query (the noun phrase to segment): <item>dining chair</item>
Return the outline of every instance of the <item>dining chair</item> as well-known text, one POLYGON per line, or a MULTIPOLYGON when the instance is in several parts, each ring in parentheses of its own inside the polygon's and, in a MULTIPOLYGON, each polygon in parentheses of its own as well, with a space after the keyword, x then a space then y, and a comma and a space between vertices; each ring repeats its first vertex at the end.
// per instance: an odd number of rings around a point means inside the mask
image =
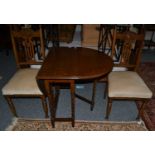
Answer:
POLYGON ((15 73, 2 89, 2 93, 6 99, 10 109, 14 116, 18 117, 15 106, 14 106, 13 102, 13 98, 27 98, 25 97, 34 98, 40 98, 42 103, 43 108, 45 115, 46 119, 48 116, 48 109, 46 101, 46 97, 39 88, 36 81, 36 76, 39 70, 39 68, 45 58, 45 53, 43 37, 42 29, 41 25, 38 30, 35 31, 31 29, 28 29, 14 30, 10 27, 11 36, 13 51, 17 67, 17 71, 15 73), (36 42, 38 43, 39 47, 36 47, 36 42))
POLYGON ((136 33, 129 31, 128 31, 121 33, 114 29, 113 34, 112 48, 111 57, 113 58, 114 62, 114 67, 117 67, 122 68, 122 71, 113 71, 108 75, 108 79, 107 92, 108 98, 106 110, 106 114, 105 118, 108 119, 112 108, 112 104, 113 100, 130 100, 141 101, 142 103, 137 116, 138 120, 143 113, 143 110, 145 105, 152 96, 152 92, 151 91, 140 76, 137 71, 139 64, 140 64, 141 54, 144 42, 144 33, 136 33))
MULTIPOLYGON (((113 60, 118 58, 120 53, 118 53, 118 50, 115 54, 115 57, 112 56, 112 41, 114 37, 113 34, 114 36, 114 31, 121 32, 125 32, 129 30, 129 25, 125 25, 121 24, 123 25, 109 24, 101 24, 100 27, 99 34, 98 47, 98 51, 101 52, 105 53, 110 56, 113 60)), ((109 74, 106 75, 98 80, 97 80, 96 84, 97 82, 104 83, 105 83, 104 98, 105 99, 107 91, 107 80, 108 82, 107 75, 109 74)), ((123 69, 124 68, 117 67, 113 67, 113 71, 119 71, 123 69)), ((94 83, 94 87, 96 87, 95 81, 94 83)), ((115 61, 114 62, 115 64, 115 61)))

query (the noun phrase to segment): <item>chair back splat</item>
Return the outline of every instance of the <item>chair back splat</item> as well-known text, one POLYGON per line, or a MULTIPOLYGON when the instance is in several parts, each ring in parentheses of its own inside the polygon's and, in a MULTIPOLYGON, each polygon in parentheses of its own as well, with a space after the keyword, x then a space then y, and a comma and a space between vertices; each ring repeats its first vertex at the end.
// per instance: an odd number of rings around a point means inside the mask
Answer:
POLYGON ((13 50, 18 68, 20 68, 24 65, 41 64, 45 57, 45 50, 44 46, 43 35, 41 25, 38 30, 26 29, 27 28, 23 29, 17 31, 11 30, 11 36, 13 48, 13 50))
POLYGON ((121 32, 117 32, 117 31, 116 27, 113 31, 113 35, 112 48, 111 57, 113 58, 114 62, 114 66, 117 67, 126 67, 130 70, 136 70, 140 62, 142 47, 143 49, 144 38, 144 34, 137 34, 133 32, 129 31, 121 32))

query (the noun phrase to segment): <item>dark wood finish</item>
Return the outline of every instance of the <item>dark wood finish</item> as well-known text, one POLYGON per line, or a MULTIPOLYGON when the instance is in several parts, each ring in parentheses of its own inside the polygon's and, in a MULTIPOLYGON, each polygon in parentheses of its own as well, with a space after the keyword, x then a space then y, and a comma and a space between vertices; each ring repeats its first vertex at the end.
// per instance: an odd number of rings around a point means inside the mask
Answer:
MULTIPOLYGON (((72 126, 74 126, 75 112, 75 96, 80 98, 82 99, 83 98, 78 96, 80 95, 75 94, 75 82, 80 81, 84 81, 91 80, 93 81, 109 73, 113 67, 113 63, 111 58, 103 53, 98 53, 98 51, 92 49, 84 48, 72 48, 60 47, 62 48, 57 48, 51 49, 40 70, 37 76, 37 80, 40 87, 45 92, 48 97, 50 105, 49 104, 51 115, 51 121, 53 128, 55 125, 55 121, 60 120, 62 119, 58 118, 60 119, 55 118, 56 108, 57 103, 55 101, 55 96, 53 92, 53 85, 54 83, 61 84, 67 83, 70 85, 71 97, 71 107, 72 111, 71 118, 67 119, 72 121, 72 126), (40 86, 42 81, 44 81, 44 87, 40 86)), ((95 86, 94 89, 92 99, 92 101, 88 101, 83 97, 85 101, 89 102, 91 104, 91 108, 92 110, 94 106, 95 86)), ((64 121, 64 119, 61 120, 64 121)))
POLYGON ((66 79, 81 80, 85 80, 99 78, 103 76, 108 73, 113 65, 112 61, 110 57, 102 53, 98 53, 96 50, 85 48, 79 48, 81 47, 75 48, 68 48, 62 47, 60 48, 52 49, 49 53, 42 66, 37 78, 42 79, 62 79, 62 80, 66 79))
MULTIPOLYGON (((42 30, 41 25, 40 28, 38 30, 34 31, 31 29, 16 29, 12 27, 10 28, 12 44, 17 67, 18 69, 22 69, 26 67, 30 68, 30 65, 37 65, 42 64, 42 63, 45 58, 45 51, 44 47, 42 30), (39 41, 40 45, 40 49, 38 55, 38 60, 36 60, 35 54, 39 51, 34 50, 36 49, 35 42, 38 41, 39 41)), ((36 98, 40 98, 42 103, 43 109, 45 113, 45 117, 48 118, 48 109, 46 101, 46 98, 43 93, 41 96, 40 94, 36 95, 32 94, 16 94, 12 95, 8 94, 6 94, 4 95, 9 105, 10 109, 14 116, 18 116, 12 99, 17 97, 22 98, 28 97, 29 98, 31 97, 36 98)), ((24 86, 23 89, 24 91, 24 86)))

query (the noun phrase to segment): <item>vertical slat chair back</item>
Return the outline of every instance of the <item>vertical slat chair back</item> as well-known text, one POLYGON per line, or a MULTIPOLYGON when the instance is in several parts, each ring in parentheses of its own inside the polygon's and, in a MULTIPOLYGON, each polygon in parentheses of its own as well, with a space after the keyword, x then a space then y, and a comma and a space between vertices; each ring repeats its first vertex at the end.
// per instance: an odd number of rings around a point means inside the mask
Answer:
POLYGON ((23 29, 16 31, 11 29, 11 35, 13 50, 15 56, 16 62, 18 68, 21 68, 21 66, 26 65, 41 64, 43 61, 45 57, 45 50, 44 46, 43 35, 41 25, 38 30, 35 31, 31 29, 23 29))
POLYGON ((113 31, 113 35, 112 48, 111 57, 115 60, 113 61, 117 63, 114 63, 115 68, 116 67, 126 67, 130 70, 136 70, 140 62, 140 58, 142 49, 143 48, 144 40, 144 33, 138 34, 129 31, 121 32, 117 32, 117 31, 116 27, 113 31))

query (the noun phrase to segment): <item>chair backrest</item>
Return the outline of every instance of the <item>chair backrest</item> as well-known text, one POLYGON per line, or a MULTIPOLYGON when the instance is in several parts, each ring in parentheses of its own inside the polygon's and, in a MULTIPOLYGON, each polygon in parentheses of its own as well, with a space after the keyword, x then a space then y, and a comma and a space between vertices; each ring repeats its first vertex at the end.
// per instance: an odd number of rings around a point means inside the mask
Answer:
POLYGON ((117 67, 125 67, 129 69, 127 70, 136 70, 140 62, 142 47, 143 49, 144 37, 144 33, 139 34, 132 32, 128 31, 122 32, 118 32, 116 28, 113 31, 112 49, 111 56, 113 58, 114 62, 114 66, 117 67))
POLYGON ((12 41, 13 50, 16 61, 17 66, 18 68, 22 68, 24 66, 36 65, 40 65, 43 61, 45 57, 45 50, 44 46, 43 35, 41 26, 40 25, 39 29, 35 30, 35 31, 31 29, 26 29, 16 30, 10 29, 11 33, 11 37, 12 41))

